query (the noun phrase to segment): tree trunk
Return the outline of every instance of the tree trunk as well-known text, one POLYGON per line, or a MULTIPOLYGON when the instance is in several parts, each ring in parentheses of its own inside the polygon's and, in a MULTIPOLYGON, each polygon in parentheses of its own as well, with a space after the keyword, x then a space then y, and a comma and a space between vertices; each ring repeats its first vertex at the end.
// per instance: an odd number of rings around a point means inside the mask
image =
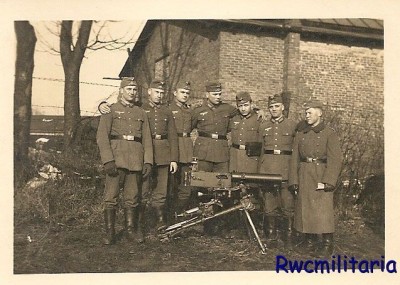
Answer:
POLYGON ((31 111, 32 88, 32 78, 34 66, 34 52, 37 39, 35 33, 33 26, 27 21, 15 21, 14 25, 17 41, 17 54, 15 70, 14 101, 14 155, 15 169, 16 173, 20 172, 22 166, 27 162, 30 132, 30 126, 32 110, 31 111))
POLYGON ((79 87, 80 69, 89 39, 92 23, 94 21, 82 21, 79 29, 78 38, 75 45, 73 45, 72 36, 72 29, 73 21, 62 21, 60 37, 60 52, 65 76, 64 97, 64 149, 68 152, 70 149, 74 131, 77 126, 77 124, 80 120, 80 110, 79 87))
POLYGON ((65 71, 64 101, 64 144, 66 151, 70 147, 72 140, 74 132, 80 119, 80 113, 79 78, 79 73, 80 65, 77 67, 72 65, 69 69, 65 71), (76 72, 76 67, 78 69, 76 72))

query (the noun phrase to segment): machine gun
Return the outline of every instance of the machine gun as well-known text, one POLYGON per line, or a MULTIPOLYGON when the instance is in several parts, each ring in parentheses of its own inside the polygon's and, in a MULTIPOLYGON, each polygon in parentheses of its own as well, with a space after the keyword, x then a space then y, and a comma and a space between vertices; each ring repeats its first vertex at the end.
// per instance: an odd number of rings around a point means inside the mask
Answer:
POLYGON ((248 193, 249 188, 248 184, 254 183, 258 185, 263 184, 267 184, 271 187, 279 188, 281 184, 282 179, 281 175, 269 174, 237 173, 221 173, 198 171, 191 171, 185 173, 185 186, 198 187, 199 191, 198 194, 201 198, 208 197, 208 202, 200 202, 198 206, 182 213, 176 214, 176 218, 183 218, 183 221, 178 222, 167 227, 163 227, 158 230, 158 235, 161 240, 167 240, 172 238, 183 231, 194 226, 235 211, 243 211, 258 243, 263 254, 267 251, 260 239, 250 215, 249 211, 256 209, 251 200, 253 195, 248 193))

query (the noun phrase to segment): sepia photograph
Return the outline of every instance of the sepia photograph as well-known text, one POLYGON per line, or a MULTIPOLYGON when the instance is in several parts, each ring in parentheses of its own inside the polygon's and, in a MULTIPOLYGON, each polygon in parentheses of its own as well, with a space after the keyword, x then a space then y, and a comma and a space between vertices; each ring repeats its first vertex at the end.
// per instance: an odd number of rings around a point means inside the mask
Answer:
POLYGON ((9 107, 13 116, 10 126, 10 171, 9 208, 10 246, 10 285, 53 276, 59 278, 88 277, 105 282, 121 275, 129 282, 165 282, 169 284, 226 283, 262 283, 268 278, 296 283, 310 276, 335 280, 340 277, 370 281, 384 275, 390 285, 397 274, 397 248, 396 174, 396 144, 397 117, 395 104, 398 65, 392 60, 399 48, 392 35, 395 21, 388 7, 399 8, 391 2, 380 12, 378 3, 361 8, 358 1, 348 4, 369 13, 350 13, 344 8, 327 4, 311 14, 309 4, 303 13, 285 13, 280 4, 276 11, 241 10, 246 4, 231 4, 236 12, 209 11, 218 4, 201 5, 201 14, 171 3, 166 13, 167 2, 153 11, 146 8, 157 6, 157 0, 146 4, 140 3, 133 16, 103 11, 100 7, 112 7, 102 4, 94 8, 99 14, 85 12, 71 16, 71 7, 62 13, 7 16, 9 31, 7 38, 10 86, 14 95, 9 107), (336 12, 324 13, 329 6, 336 12))

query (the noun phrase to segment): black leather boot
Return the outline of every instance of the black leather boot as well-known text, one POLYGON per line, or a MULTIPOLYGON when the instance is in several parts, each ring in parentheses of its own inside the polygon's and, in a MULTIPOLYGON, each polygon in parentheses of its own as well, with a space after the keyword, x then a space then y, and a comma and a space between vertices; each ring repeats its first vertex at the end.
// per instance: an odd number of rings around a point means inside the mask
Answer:
POLYGON ((294 238, 295 240, 295 235, 293 227, 293 217, 283 217, 281 221, 281 227, 282 239, 285 245, 285 246, 290 247, 295 243, 294 238))
POLYGON ((144 220, 144 206, 140 205, 134 208, 135 216, 134 225, 134 229, 136 233, 136 238, 137 242, 142 243, 145 241, 144 234, 144 227, 145 229, 144 220))
POLYGON ((156 215, 156 219, 155 230, 154 228, 153 232, 155 235, 158 231, 158 230, 166 226, 165 218, 164 207, 156 207, 155 210, 156 215))
POLYGON ((273 216, 264 215, 264 219, 263 228, 265 236, 267 240, 267 242, 277 242, 279 239, 279 234, 277 229, 276 218, 277 217, 273 216))
POLYGON ((143 235, 141 231, 141 229, 139 233, 138 228, 138 224, 136 216, 137 216, 138 212, 135 208, 126 208, 124 212, 125 220, 125 231, 126 237, 128 241, 136 241, 140 243, 143 242, 143 235))
POLYGON ((105 230, 105 234, 103 239, 103 243, 106 245, 111 245, 115 243, 115 220, 116 210, 114 209, 106 209, 104 210, 105 230))
POLYGON ((317 238, 316 234, 304 233, 306 234, 303 234, 302 240, 297 246, 298 250, 299 248, 300 253, 305 254, 313 255, 317 246, 317 238))
POLYGON ((321 242, 319 247, 317 248, 316 253, 319 257, 324 258, 329 258, 332 256, 334 247, 333 233, 323 233, 322 236, 321 242))

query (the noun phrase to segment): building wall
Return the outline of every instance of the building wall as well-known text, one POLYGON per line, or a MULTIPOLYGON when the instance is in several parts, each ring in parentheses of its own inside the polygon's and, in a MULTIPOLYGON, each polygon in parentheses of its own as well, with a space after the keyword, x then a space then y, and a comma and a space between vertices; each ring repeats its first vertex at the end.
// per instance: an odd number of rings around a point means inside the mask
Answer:
MULTIPOLYGON (((360 114, 370 112, 378 114, 381 125, 383 125, 384 87, 384 79, 383 50, 360 47, 352 47, 340 45, 300 41, 300 66, 299 93, 297 98, 293 98, 291 105, 299 110, 299 105, 310 97, 317 98, 326 103, 329 108, 340 111, 348 115, 355 112, 360 114)), ((362 120, 361 116, 352 117, 353 123, 360 123, 362 120)))
MULTIPOLYGON (((135 75, 145 91, 149 83, 155 76, 155 69, 168 83, 170 100, 172 90, 178 81, 192 81, 192 98, 203 98, 205 93, 205 84, 209 81, 220 80, 224 86, 225 100, 233 104, 236 93, 240 91, 249 91, 257 105, 266 109, 268 96, 287 89, 293 93, 290 104, 290 117, 298 118, 301 111, 301 104, 311 96, 326 102, 332 108, 348 114, 354 111, 360 113, 373 111, 379 114, 376 119, 377 123, 383 125, 383 50, 304 40, 293 35, 290 42, 284 35, 242 30, 227 30, 217 26, 203 26, 197 22, 183 21, 158 21, 139 59, 135 59, 134 64, 135 75), (163 58, 155 67, 157 59, 163 58)), ((355 124, 363 121, 359 113, 353 120, 355 124)))
MULTIPOLYGON (((134 68, 137 79, 144 89, 146 89, 150 81, 156 77, 166 81, 168 86, 167 97, 172 98, 172 91, 178 81, 190 81, 192 86, 192 98, 203 98, 205 93, 205 82, 218 80, 219 64, 219 31, 205 28, 185 21, 170 21, 168 22, 159 22, 153 31, 142 55, 136 62, 134 68), (166 56, 162 61, 163 70, 164 70, 162 78, 155 75, 156 60, 161 58, 166 56)), ((157 68, 158 71, 160 67, 159 61, 157 68)))
POLYGON ((283 90, 283 72, 284 50, 284 40, 280 38, 267 35, 269 34, 259 35, 244 33, 221 32, 220 37, 221 42, 220 55, 220 79, 223 85, 227 98, 230 102, 234 101, 236 93, 243 91, 248 91, 251 95, 254 102, 259 106, 266 108, 267 100, 268 96, 279 92, 283 90))

